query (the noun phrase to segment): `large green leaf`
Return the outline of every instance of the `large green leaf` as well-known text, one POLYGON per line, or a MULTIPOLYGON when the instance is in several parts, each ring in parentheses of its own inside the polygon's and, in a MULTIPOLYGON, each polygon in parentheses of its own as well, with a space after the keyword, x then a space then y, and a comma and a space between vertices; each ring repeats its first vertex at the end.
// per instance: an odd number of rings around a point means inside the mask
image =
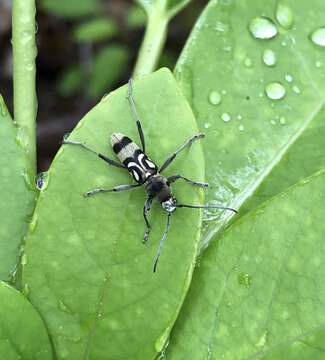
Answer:
MULTIPOLYGON (((149 242, 143 246, 142 240, 145 227, 142 215, 142 207, 146 196, 142 189, 112 194, 100 194, 91 198, 83 198, 83 192, 101 186, 108 187, 132 182, 126 171, 109 166, 94 155, 78 147, 65 145, 58 153, 49 171, 47 181, 39 197, 26 246, 26 258, 23 274, 24 287, 30 294, 30 299, 44 318, 54 343, 58 359, 149 359, 162 350, 188 288, 195 261, 201 221, 200 213, 195 210, 178 210, 172 219, 172 225, 160 259, 157 273, 152 273, 153 262, 166 221, 166 214, 156 203, 153 207, 151 219, 153 229, 149 242)), ((143 121, 148 153, 159 164, 186 139, 198 131, 190 109, 169 71, 161 70, 134 82, 134 95, 138 112, 143 121)), ((71 135, 70 139, 85 141, 88 145, 114 157, 113 151, 107 148, 111 133, 120 132, 127 134, 138 142, 137 131, 125 98, 128 89, 124 86, 106 97, 83 119, 71 135)), ((183 153, 165 174, 179 174, 203 181, 203 153, 200 144, 194 144, 191 148, 183 153)), ((203 193, 187 184, 180 183, 175 185, 174 191, 180 201, 190 203, 203 203, 203 193)))
POLYGON ((325 168, 325 149, 324 145, 325 133, 325 108, 324 106, 315 117, 313 121, 305 130, 301 136, 291 147, 260 186, 252 197, 246 202, 241 210, 241 214, 243 214, 267 199, 281 192, 298 181, 312 174, 318 170, 325 168))
POLYGON ((325 266, 324 259, 325 255, 324 232, 325 172, 323 171, 292 187, 286 192, 263 204, 240 219, 229 229, 219 241, 211 244, 202 257, 199 267, 195 273, 189 293, 179 318, 173 331, 167 354, 167 359, 222 359, 226 360, 249 359, 323 359, 325 338, 325 266))
POLYGON ((4 360, 49 360, 53 358, 51 346, 46 329, 39 315, 33 307, 25 298, 21 293, 0 281, 0 297, 1 301, 0 312, 0 358, 4 360))
MULTIPOLYGON (((304 147, 299 150, 301 154, 306 152, 308 133, 312 134, 309 126, 318 127, 322 120, 321 112, 325 101, 325 77, 324 46, 318 45, 311 40, 310 34, 324 25, 325 2, 321 0, 312 0, 308 2, 289 0, 285 1, 237 0, 211 1, 199 19, 181 56, 175 71, 176 77, 192 106, 201 130, 206 129, 207 140, 204 144, 207 180, 212 184, 207 198, 238 208, 250 197, 269 174, 291 150, 298 141, 302 142, 304 147), (261 39, 261 37, 273 37, 268 39, 261 39)), ((206 231, 203 238, 203 243, 207 243, 211 238, 230 217, 231 213, 223 213, 222 217, 206 213, 206 231)), ((301 162, 294 165, 296 170, 288 183, 292 183, 306 174, 301 162)), ((325 159, 321 136, 316 136, 316 147, 320 148, 318 157, 325 159)), ((275 179, 267 192, 267 196, 276 194, 275 179)), ((280 190, 288 185, 280 180, 283 184, 276 187, 280 190)), ((285 177, 284 164, 281 173, 285 177)))
POLYGON ((22 148, 16 139, 16 130, 13 122, 7 109, 3 99, 0 94, 0 142, 1 146, 0 155, 0 184, 1 190, 0 213, 1 224, 0 229, 0 280, 10 281, 19 256, 19 247, 27 227, 26 224, 31 214, 33 206, 35 193, 31 189, 26 171, 26 159, 22 148))

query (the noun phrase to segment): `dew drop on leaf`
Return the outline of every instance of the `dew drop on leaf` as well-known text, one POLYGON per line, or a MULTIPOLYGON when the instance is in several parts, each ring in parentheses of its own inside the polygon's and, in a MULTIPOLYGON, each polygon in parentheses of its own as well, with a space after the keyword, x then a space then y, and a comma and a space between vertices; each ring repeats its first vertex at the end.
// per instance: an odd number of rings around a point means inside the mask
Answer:
POLYGON ((280 117, 279 121, 281 125, 285 125, 286 124, 286 120, 285 117, 281 116, 283 117, 280 117))
POLYGON ((22 289, 22 292, 25 297, 28 297, 30 293, 30 289, 28 284, 26 283, 25 283, 22 289))
POLYGON ((238 115, 237 118, 238 120, 242 120, 242 115, 238 115))
POLYGON ((293 81, 293 77, 289 74, 286 74, 285 76, 285 80, 290 83, 293 81))
POLYGON ((282 2, 279 2, 276 8, 276 19, 281 26, 286 29, 290 29, 292 27, 294 20, 294 18, 292 10, 285 4, 281 1, 282 2))
POLYGON ((244 131, 244 124, 243 126, 242 124, 238 126, 238 130, 240 131, 244 131))
POLYGON ((223 113, 221 116, 221 119, 225 122, 229 122, 231 120, 231 116, 227 113, 223 113))
POLYGON ((210 92, 209 97, 209 102, 213 105, 219 105, 221 102, 221 97, 220 93, 214 90, 210 92))
POLYGON ((36 180, 36 187, 40 190, 44 190, 46 188, 47 182, 48 173, 46 172, 42 172, 38 174, 37 173, 36 180))
POLYGON ((315 61, 317 62, 315 64, 316 68, 320 68, 322 65, 323 64, 319 61, 315 61))
POLYGON ((21 256, 21 265, 23 266, 27 265, 28 261, 27 256, 25 253, 21 256))
POLYGON ((58 302, 58 306, 61 311, 62 309, 62 311, 67 313, 71 313, 71 311, 69 309, 62 300, 59 300, 58 302))
POLYGON ((300 88, 299 87, 295 85, 295 86, 292 87, 292 89, 296 94, 300 94, 301 92, 300 88))
POLYGON ((251 33, 255 38, 260 39, 270 39, 276 36, 278 32, 276 26, 270 18, 260 16, 252 19, 249 24, 249 29, 251 33))
POLYGON ((285 89, 281 83, 276 82, 272 82, 267 85, 266 84, 265 90, 267 97, 273 100, 277 100, 282 99, 285 95, 285 89))
POLYGON ((276 64, 276 56, 274 51, 270 49, 265 49, 263 52, 262 58, 265 65, 270 66, 275 66, 276 64))
POLYGON ((249 288, 251 284, 251 276, 249 274, 245 273, 241 272, 243 273, 238 274, 238 275, 237 279, 239 284, 245 286, 247 288, 249 288))
POLYGON ((325 27, 321 27, 313 31, 310 37, 313 43, 319 46, 324 47, 325 47, 325 27))
POLYGON ((204 126, 205 129, 207 129, 211 127, 211 124, 209 123, 205 123, 204 126))
POLYGON ((252 60, 248 57, 246 57, 244 61, 244 65, 249 68, 250 68, 254 65, 253 64, 252 60))
POLYGON ((258 347, 264 347, 267 339, 267 331, 265 331, 259 339, 257 343, 255 345, 258 347))
POLYGON ((35 212, 33 217, 30 223, 29 228, 29 229, 31 233, 34 232, 37 225, 38 220, 38 216, 36 212, 35 212))

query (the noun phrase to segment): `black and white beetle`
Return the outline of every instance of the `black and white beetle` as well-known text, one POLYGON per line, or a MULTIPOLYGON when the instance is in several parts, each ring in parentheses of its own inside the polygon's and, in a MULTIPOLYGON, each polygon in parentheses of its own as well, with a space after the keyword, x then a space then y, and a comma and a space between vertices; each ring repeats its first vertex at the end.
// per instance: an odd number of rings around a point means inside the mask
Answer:
POLYGON ((146 230, 143 239, 144 243, 148 240, 151 227, 147 217, 154 199, 156 199, 167 213, 167 222, 166 227, 159 245, 153 268, 153 272, 155 272, 162 247, 169 231, 171 215, 178 208, 216 208, 238 212, 231 208, 214 205, 196 205, 178 204, 176 198, 172 195, 171 184, 180 179, 194 185, 207 188, 209 184, 191 180, 181 175, 175 175, 167 177, 160 174, 169 166, 181 151, 188 147, 194 142, 204 137, 204 134, 198 133, 189 139, 173 153, 168 157, 160 168, 145 154, 145 139, 140 120, 137 113, 132 93, 132 80, 130 80, 128 86, 127 98, 132 115, 136 123, 140 139, 142 146, 142 150, 128 137, 120 133, 113 133, 111 136, 111 145, 121 163, 117 162, 101 153, 96 152, 85 144, 80 142, 64 139, 63 144, 77 145, 95 154, 110 165, 128 170, 130 174, 136 182, 135 184, 118 185, 111 189, 94 189, 85 193, 86 197, 92 196, 99 193, 110 192, 116 192, 134 189, 140 186, 144 185, 147 196, 143 209, 143 214, 146 226, 146 230))

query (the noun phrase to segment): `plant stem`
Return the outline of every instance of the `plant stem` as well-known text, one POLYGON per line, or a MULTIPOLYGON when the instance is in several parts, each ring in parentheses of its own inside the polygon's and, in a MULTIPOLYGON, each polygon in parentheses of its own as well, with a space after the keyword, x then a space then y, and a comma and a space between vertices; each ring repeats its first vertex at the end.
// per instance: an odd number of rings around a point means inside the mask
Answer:
POLYGON ((161 11, 156 11, 158 12, 153 12, 148 15, 148 22, 143 40, 135 67, 133 76, 136 76, 148 74, 152 72, 156 69, 157 63, 161 54, 166 38, 168 21, 168 17, 161 11))
POLYGON ((35 60, 37 54, 35 39, 35 15, 36 13, 35 0, 13 0, 12 19, 12 35, 13 57, 14 104, 14 119, 17 126, 17 138, 19 142, 24 149, 27 157, 27 172, 31 183, 34 184, 36 172, 36 123, 37 101, 35 82, 36 71, 35 60))

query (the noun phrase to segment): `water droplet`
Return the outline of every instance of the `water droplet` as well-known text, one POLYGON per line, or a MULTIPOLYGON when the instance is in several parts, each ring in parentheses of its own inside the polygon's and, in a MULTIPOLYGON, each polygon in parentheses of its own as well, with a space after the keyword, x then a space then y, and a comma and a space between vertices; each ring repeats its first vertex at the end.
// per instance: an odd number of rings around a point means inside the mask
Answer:
POLYGON ((225 90, 223 90, 221 91, 222 95, 226 95, 227 93, 227 91, 225 90))
POLYGON ((219 105, 221 102, 221 97, 220 93, 214 90, 210 92, 209 97, 209 102, 213 105, 219 105))
POLYGON ((279 121, 281 125, 285 125, 286 124, 286 120, 285 117, 281 116, 279 120, 279 121))
POLYGON ((292 27, 294 20, 294 18, 292 10, 286 5, 282 2, 279 2, 276 9, 276 19, 281 26, 286 29, 290 29, 292 27))
POLYGON ((209 123, 205 123, 204 126, 205 129, 207 129, 211 127, 211 124, 209 123))
POLYGON ((285 95, 285 89, 281 83, 275 82, 273 82, 266 85, 265 90, 267 97, 273 100, 277 100, 282 99, 285 95))
POLYGON ((30 293, 30 289, 28 284, 26 283, 23 285, 22 292, 25 297, 28 297, 30 293))
POLYGON ((231 116, 227 113, 223 113, 221 116, 221 119, 225 122, 229 122, 231 120, 231 116))
POLYGON ((287 43, 284 41, 282 41, 281 44, 283 47, 286 47, 287 43))
POLYGON ((21 256, 21 265, 23 266, 27 265, 28 261, 27 256, 25 253, 21 256))
POLYGON ((222 32, 222 33, 230 31, 229 30, 229 25, 220 21, 216 21, 214 28, 214 30, 219 31, 217 32, 222 32))
POLYGON ((166 349, 169 343, 169 339, 171 328, 168 326, 158 338, 155 343, 155 350, 160 353, 161 352, 166 349))
POLYGON ((314 30, 310 36, 311 39, 313 43, 319 46, 324 47, 325 47, 325 27, 321 27, 315 30, 314 30))
POLYGON ((262 58, 265 65, 270 66, 275 66, 276 64, 276 56, 273 50, 269 49, 265 49, 263 52, 262 58))
POLYGON ((24 45, 28 43, 28 42, 32 40, 33 35, 31 31, 30 31, 27 30, 22 32, 20 38, 20 42, 24 45))
POLYGON ((321 61, 316 61, 315 66, 317 67, 315 68, 320 68, 322 65, 321 61))
POLYGON ((293 77, 289 74, 286 74, 285 76, 285 80, 290 83, 293 81, 293 77))
POLYGON ((243 126, 242 124, 238 126, 238 130, 240 131, 244 131, 244 124, 243 126))
POLYGON ((265 331, 259 339, 257 343, 255 345, 258 347, 263 347, 265 345, 267 338, 267 331, 265 331))
POLYGON ((30 223, 29 228, 29 229, 31 233, 34 232, 37 225, 38 220, 38 216, 36 212, 35 212, 33 217, 30 223))
POLYGON ((247 288, 249 288, 251 284, 251 276, 246 273, 243 273, 243 272, 239 274, 238 275, 237 279, 239 284, 245 286, 247 288))
POLYGON ((42 172, 38 174, 37 173, 36 180, 36 186, 39 190, 43 190, 45 188, 45 184, 47 181, 48 173, 46 172, 42 172))
POLYGON ((232 46, 229 44, 224 44, 222 48, 224 51, 229 52, 232 50, 232 46))
POLYGON ((238 115, 237 118, 238 120, 242 120, 242 115, 238 115))
POLYGON ((252 60, 248 57, 246 57, 244 61, 244 65, 249 68, 250 68, 254 65, 253 64, 252 60))
POLYGON ((288 320, 290 316, 289 312, 285 310, 285 311, 282 312, 281 316, 284 320, 288 320))
POLYGON ((274 120, 270 120, 271 125, 276 125, 276 121, 274 120))
POLYGON ((60 300, 59 299, 58 304, 59 309, 63 311, 64 312, 71 314, 71 312, 67 306, 66 306, 62 300, 60 300))
POLYGON ((300 94, 301 92, 300 88, 298 86, 294 85, 292 88, 292 89, 296 94, 300 94))
POLYGON ((252 19, 249 24, 249 29, 251 33, 255 38, 260 39, 270 39, 276 36, 278 32, 276 26, 270 18, 260 16, 252 19))

